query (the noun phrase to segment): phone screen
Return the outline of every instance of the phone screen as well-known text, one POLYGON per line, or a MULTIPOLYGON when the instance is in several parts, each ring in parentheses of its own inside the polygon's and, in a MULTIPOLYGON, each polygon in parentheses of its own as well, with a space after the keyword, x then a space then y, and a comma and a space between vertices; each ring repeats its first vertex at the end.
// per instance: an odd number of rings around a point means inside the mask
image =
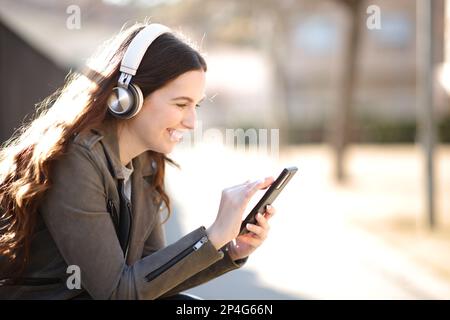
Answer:
POLYGON ((271 185, 260 200, 247 216, 242 223, 239 235, 249 232, 246 228, 247 223, 256 224, 256 213, 264 213, 266 205, 272 204, 277 197, 290 180, 299 169, 296 167, 290 167, 284 169, 278 177, 271 185))

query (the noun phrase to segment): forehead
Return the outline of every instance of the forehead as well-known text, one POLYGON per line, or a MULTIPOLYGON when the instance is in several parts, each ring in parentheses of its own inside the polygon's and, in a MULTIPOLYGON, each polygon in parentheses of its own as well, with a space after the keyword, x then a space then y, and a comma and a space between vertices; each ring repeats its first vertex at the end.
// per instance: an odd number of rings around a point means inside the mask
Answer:
MULTIPOLYGON (((206 79, 205 78, 205 72, 201 71, 191 71, 184 73, 168 83, 165 87, 165 91, 170 95, 183 96, 191 97, 196 99, 197 98, 202 97, 204 92, 206 79)), ((175 96, 171 97, 175 99, 175 96)))

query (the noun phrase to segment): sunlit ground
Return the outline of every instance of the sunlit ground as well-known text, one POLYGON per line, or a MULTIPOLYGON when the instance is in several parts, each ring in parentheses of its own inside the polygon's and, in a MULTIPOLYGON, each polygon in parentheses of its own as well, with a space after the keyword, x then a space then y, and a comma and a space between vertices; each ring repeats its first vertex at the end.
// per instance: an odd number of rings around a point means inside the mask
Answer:
MULTIPOLYGON (((169 242, 201 225, 209 226, 214 220, 223 188, 268 175, 276 176, 285 166, 296 165, 300 170, 274 204, 279 213, 272 219, 270 236, 262 247, 253 254, 244 267, 190 291, 205 298, 218 299, 400 299, 450 299, 450 147, 441 147, 437 155, 438 223, 440 227, 433 234, 426 229, 422 156, 418 146, 358 146, 350 149, 347 165, 349 174, 348 182, 341 186, 334 183, 332 177, 332 155, 328 147, 322 145, 291 147, 280 151, 279 159, 217 146, 204 144, 189 148, 179 147, 171 155, 182 167, 181 171, 174 168, 168 169, 168 185, 176 210, 166 228, 169 242)), ((253 200, 248 209, 263 195, 261 191, 253 200)))

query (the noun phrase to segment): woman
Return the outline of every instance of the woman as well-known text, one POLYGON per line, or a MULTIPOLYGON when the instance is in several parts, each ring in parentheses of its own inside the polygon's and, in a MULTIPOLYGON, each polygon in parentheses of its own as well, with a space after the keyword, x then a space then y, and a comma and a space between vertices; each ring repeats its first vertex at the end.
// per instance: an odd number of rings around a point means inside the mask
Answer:
POLYGON ((164 188, 165 162, 174 163, 165 155, 172 151, 184 131, 193 130, 196 117, 196 108, 204 96, 206 63, 198 52, 165 26, 158 24, 137 24, 108 41, 88 62, 86 73, 69 75, 64 87, 42 103, 36 118, 6 143, 0 153, 1 263, 0 297, 14 299, 65 299, 82 298, 105 299, 151 299, 172 297, 184 290, 198 285, 243 265, 249 255, 262 244, 269 230, 268 219, 276 211, 271 207, 259 217, 257 225, 247 225, 248 233, 238 237, 243 211, 256 190, 267 188, 274 181, 271 177, 255 182, 247 182, 224 190, 215 222, 207 228, 201 226, 171 245, 166 247, 160 214, 164 208, 170 214, 170 202, 164 188))

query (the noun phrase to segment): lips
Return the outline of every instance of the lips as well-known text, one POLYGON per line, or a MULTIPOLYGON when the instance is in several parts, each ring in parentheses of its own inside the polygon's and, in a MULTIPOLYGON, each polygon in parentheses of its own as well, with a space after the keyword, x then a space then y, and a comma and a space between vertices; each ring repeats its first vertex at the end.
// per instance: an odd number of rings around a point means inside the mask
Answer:
POLYGON ((173 128, 169 128, 166 130, 170 133, 169 134, 171 141, 176 142, 178 142, 182 140, 183 136, 183 131, 174 129, 173 128))

